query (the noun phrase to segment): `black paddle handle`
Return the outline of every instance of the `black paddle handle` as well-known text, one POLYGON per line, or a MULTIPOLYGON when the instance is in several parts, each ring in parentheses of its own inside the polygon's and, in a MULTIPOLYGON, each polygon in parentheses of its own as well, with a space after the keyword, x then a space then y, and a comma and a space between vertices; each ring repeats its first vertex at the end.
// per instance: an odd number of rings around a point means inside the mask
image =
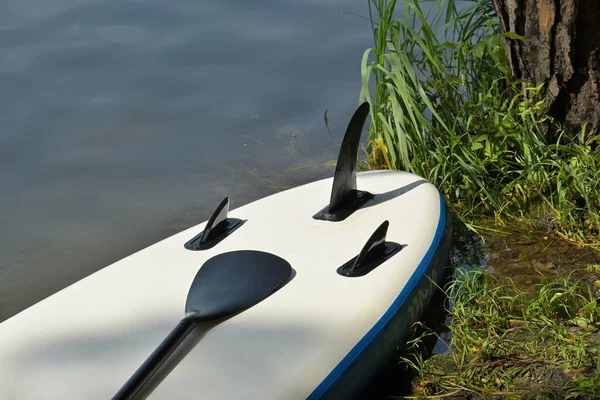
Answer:
POLYGON ((133 399, 168 358, 185 339, 199 321, 200 319, 197 314, 192 314, 183 318, 178 324, 122 387, 112 400, 125 400, 133 399))

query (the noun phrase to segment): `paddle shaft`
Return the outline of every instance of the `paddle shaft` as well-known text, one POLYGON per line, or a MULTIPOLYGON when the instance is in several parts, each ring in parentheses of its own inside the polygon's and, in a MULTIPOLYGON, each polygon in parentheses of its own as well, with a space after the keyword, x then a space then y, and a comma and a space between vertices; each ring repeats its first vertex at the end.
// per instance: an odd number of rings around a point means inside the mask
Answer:
POLYGON ((202 322, 197 313, 193 313, 183 318, 178 324, 122 387, 112 400, 129 400, 134 398, 149 380, 169 357, 185 339, 188 335, 195 327, 197 323, 202 322))

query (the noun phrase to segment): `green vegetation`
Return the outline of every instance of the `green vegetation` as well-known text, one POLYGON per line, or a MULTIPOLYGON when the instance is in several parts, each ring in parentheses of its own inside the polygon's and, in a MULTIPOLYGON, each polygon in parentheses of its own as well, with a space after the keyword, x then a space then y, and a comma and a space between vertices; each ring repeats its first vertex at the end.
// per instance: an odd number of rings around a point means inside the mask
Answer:
POLYGON ((364 53, 362 61, 362 89, 360 99, 371 102, 371 123, 367 148, 368 167, 407 170, 423 176, 440 188, 458 216, 473 230, 481 228, 476 222, 482 214, 494 216, 499 223, 520 219, 534 219, 554 229, 568 240, 596 245, 600 230, 600 158, 592 148, 597 138, 586 139, 585 132, 572 133, 561 130, 558 141, 548 142, 543 131, 544 124, 553 123, 544 113, 539 87, 523 82, 511 82, 496 17, 490 0, 472 0, 460 11, 453 0, 405 0, 401 17, 395 17, 396 0, 369 0, 369 10, 374 36, 374 46, 364 53))
MULTIPOLYGON (((522 291, 508 280, 503 280, 486 272, 459 270, 454 280, 447 288, 447 296, 453 300, 451 332, 452 338, 452 352, 425 359, 420 351, 411 351, 402 361, 415 371, 418 379, 415 390, 417 397, 437 396, 459 398, 475 394, 483 398, 493 398, 500 395, 504 398, 558 399, 573 398, 589 399, 600 398, 600 312, 595 298, 593 280, 588 277, 575 278, 573 272, 567 276, 551 279, 533 287, 531 291, 522 291)), ((412 341, 414 349, 418 348, 422 337, 412 341)))
MULTIPOLYGON (((490 0, 463 1, 460 10, 454 0, 403 0, 401 13, 396 10, 397 0, 368 0, 375 46, 364 51, 361 64, 362 82, 360 101, 369 101, 371 121, 367 146, 367 168, 401 169, 423 176, 440 188, 453 211, 468 228, 474 231, 500 231, 499 225, 509 225, 512 232, 516 223, 542 228, 545 232, 533 239, 536 243, 547 240, 543 252, 557 239, 594 249, 600 244, 600 157, 596 149, 600 137, 589 138, 586 132, 570 132, 556 125, 544 112, 544 103, 540 95, 542 87, 511 79, 496 16, 490 0), (547 126, 554 126, 557 139, 548 140, 547 126)), ((410 398, 576 398, 587 399, 600 398, 600 311, 597 266, 591 265, 587 276, 570 264, 560 275, 554 268, 558 255, 547 257, 537 252, 538 264, 553 271, 538 284, 521 285, 478 269, 459 270, 446 295, 452 301, 449 351, 429 358, 423 354, 423 337, 413 340, 411 350, 400 359, 417 376, 410 398)), ((507 34, 512 40, 524 40, 515 34, 507 34)), ((512 257, 512 262, 517 265, 522 260, 512 257)))

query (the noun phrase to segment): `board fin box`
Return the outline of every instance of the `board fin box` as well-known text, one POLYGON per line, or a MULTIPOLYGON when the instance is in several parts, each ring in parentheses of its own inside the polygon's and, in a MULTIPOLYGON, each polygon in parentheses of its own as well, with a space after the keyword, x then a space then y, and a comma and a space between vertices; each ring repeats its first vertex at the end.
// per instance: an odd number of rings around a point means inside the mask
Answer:
POLYGON ((386 220, 378 227, 367 241, 358 255, 341 266, 337 270, 338 274, 347 277, 358 277, 366 275, 377 267, 400 251, 404 246, 394 242, 386 242, 386 236, 389 225, 389 221, 386 220))
POLYGON ((189 250, 197 251, 210 249, 232 233, 242 225, 244 221, 240 219, 227 217, 229 209, 229 198, 225 197, 215 210, 208 221, 203 231, 187 242, 185 243, 184 247, 189 250))

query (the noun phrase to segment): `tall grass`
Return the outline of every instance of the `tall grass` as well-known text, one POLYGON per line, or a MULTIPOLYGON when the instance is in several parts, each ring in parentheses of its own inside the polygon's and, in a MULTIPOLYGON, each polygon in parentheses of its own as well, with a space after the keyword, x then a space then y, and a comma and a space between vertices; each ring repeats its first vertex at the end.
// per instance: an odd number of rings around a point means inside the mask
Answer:
MULTIPOLYGON (((541 87, 524 82, 511 82, 496 15, 489 0, 471 0, 460 10, 454 0, 404 0, 401 15, 396 17, 396 0, 369 0, 369 12, 372 23, 374 46, 364 52, 361 63, 362 85, 360 99, 371 103, 371 122, 367 152, 370 168, 405 169, 429 179, 442 190, 465 223, 475 229, 475 217, 481 213, 492 214, 500 220, 535 215, 560 231, 566 238, 582 242, 596 241, 599 231, 599 189, 600 157, 591 150, 583 132, 578 136, 562 131, 569 138, 555 143, 547 143, 542 128, 544 122, 553 123, 544 113, 544 103, 540 96, 541 87)), ((514 39, 521 39, 515 34, 506 34, 514 39)))

